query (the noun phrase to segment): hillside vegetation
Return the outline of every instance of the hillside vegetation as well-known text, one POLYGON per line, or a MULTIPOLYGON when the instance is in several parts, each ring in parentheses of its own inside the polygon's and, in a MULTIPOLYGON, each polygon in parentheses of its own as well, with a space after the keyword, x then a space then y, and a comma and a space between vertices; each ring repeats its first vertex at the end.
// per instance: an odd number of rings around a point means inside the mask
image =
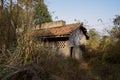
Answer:
MULTIPOLYGON (((43 23, 52 21, 51 17, 44 2, 44 0, 34 0, 36 1, 30 0, 18 0, 17 4, 12 2, 14 1, 10 0, 9 0, 10 2, 2 0, 1 0, 0 11, 0 80, 119 80, 120 78, 120 31, 120 27, 116 26, 116 23, 112 30, 108 31, 109 35, 100 37, 99 33, 94 29, 90 29, 89 32, 90 40, 88 40, 86 50, 84 54, 83 55, 84 59, 82 60, 78 60, 68 57, 66 58, 61 56, 55 55, 57 52, 49 46, 45 47, 44 43, 36 39, 36 36, 31 33, 32 27, 38 24, 42 24, 43 23), (21 32, 17 31, 20 27, 24 30, 21 32), (26 6, 25 7, 24 9, 22 5, 26 6)), ((118 19, 120 18, 117 18, 114 20, 118 19)))

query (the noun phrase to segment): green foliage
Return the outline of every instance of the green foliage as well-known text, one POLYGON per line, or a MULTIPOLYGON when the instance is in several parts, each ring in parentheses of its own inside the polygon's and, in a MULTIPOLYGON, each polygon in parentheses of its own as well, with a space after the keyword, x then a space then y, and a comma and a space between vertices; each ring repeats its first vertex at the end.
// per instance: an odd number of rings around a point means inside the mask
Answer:
POLYGON ((108 62, 114 64, 119 64, 120 62, 120 57, 119 59, 120 53, 120 42, 119 41, 117 42, 112 42, 112 44, 108 46, 107 50, 106 51, 103 56, 103 59, 108 62))
POLYGON ((95 50, 99 47, 99 43, 100 37, 98 33, 95 29, 90 29, 88 33, 90 37, 90 38, 88 42, 88 44, 90 48, 95 50))
POLYGON ((104 36, 100 39, 100 43, 99 48, 101 51, 106 51, 107 47, 109 47, 110 43, 110 37, 108 36, 104 36))
MULTIPOLYGON (((120 64, 120 57, 119 59, 120 55, 120 27, 115 24, 115 27, 111 28, 113 29, 108 32, 111 33, 107 36, 102 36, 100 39, 99 35, 98 38, 94 36, 97 36, 95 33, 96 32, 91 31, 90 30, 89 35, 93 35, 89 38, 93 38, 88 42, 91 44, 95 43, 91 49, 91 45, 88 45, 89 48, 88 49, 84 55, 85 56, 85 60, 88 61, 88 62, 90 65, 92 73, 97 76, 99 80, 119 80, 120 78, 120 68, 119 70, 120 64), (99 44, 97 48, 98 49, 92 48, 95 47, 96 45, 95 46, 96 42, 96 39, 99 40, 99 44), (90 51, 89 49, 90 47, 90 51)), ((116 20, 115 18, 114 22, 116 20)))
POLYGON ((39 0, 35 6, 35 17, 34 15, 35 24, 39 24, 47 22, 51 22, 52 20, 49 12, 48 11, 47 7, 44 2, 43 2, 40 0, 40 2, 39 0))
POLYGON ((120 27, 116 26, 115 27, 114 26, 110 32, 111 37, 115 40, 117 39, 120 40, 120 27))
MULTIPOLYGON (((113 64, 119 64, 120 62, 120 57, 119 59, 120 53, 120 27, 115 24, 115 25, 110 32, 110 38, 108 43, 109 43, 107 47, 106 46, 107 51, 105 52, 103 58, 104 56, 105 61, 106 61, 113 64)), ((114 24, 115 22, 115 21, 120 19, 119 16, 115 19, 114 20, 114 24)))

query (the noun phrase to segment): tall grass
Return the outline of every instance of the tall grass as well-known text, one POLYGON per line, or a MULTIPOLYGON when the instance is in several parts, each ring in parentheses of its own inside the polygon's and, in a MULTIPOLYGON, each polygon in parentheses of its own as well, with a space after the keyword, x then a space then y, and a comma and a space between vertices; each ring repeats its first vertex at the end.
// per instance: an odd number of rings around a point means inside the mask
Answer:
MULTIPOLYGON (((86 54, 84 54, 85 59, 89 64, 91 70, 94 75, 99 76, 97 77, 101 80, 119 80, 120 78, 120 68, 119 70, 120 64, 120 57, 119 59, 120 55, 120 38, 113 33, 111 34, 113 35, 105 36, 104 37, 100 39, 100 44, 98 48, 96 49, 92 49, 92 51, 89 45, 90 51, 88 48, 88 52, 87 50, 86 54)), ((116 35, 119 35, 120 34, 119 31, 117 32, 116 31, 114 32, 118 34, 116 35)))
MULTIPOLYGON (((96 45, 98 47, 93 46, 92 49, 89 45, 89 48, 84 55, 84 59, 88 64, 88 69, 81 68, 81 61, 70 58, 66 58, 61 56, 56 55, 52 55, 57 53, 56 50, 51 48, 51 46, 46 46, 44 42, 40 40, 37 40, 36 35, 37 34, 32 33, 31 25, 32 26, 33 26, 31 22, 33 21, 31 20, 29 21, 32 21, 26 24, 28 25, 26 25, 23 23, 18 23, 19 26, 23 27, 23 32, 19 33, 16 33, 15 29, 11 23, 11 16, 8 12, 4 12, 6 13, 1 17, 0 18, 0 80, 31 80, 29 79, 38 80, 119 80, 120 78, 120 68, 119 70, 120 64, 120 57, 119 59, 120 53, 120 45, 119 41, 117 41, 111 40, 108 44, 107 40, 104 44, 101 42, 101 46, 96 45), (93 47, 94 47, 96 48, 94 49, 93 47), (104 49, 103 47, 104 45, 104 49)), ((25 22, 21 20, 20 22, 25 22)), ((94 44, 94 39, 92 41, 94 44)))
POLYGON ((95 78, 88 75, 87 70, 82 69, 80 66, 81 62, 77 60, 71 58, 67 58, 60 56, 56 55, 52 55, 57 53, 53 48, 52 50, 51 46, 45 47, 45 46, 44 42, 40 41, 37 40, 33 33, 31 33, 31 29, 28 28, 25 32, 20 35, 19 36, 17 39, 17 44, 16 48, 14 48, 13 52, 10 52, 10 56, 7 58, 5 58, 3 59, 7 61, 3 63, 0 68, 1 72, 0 73, 0 79, 5 80, 20 80, 18 79, 25 80, 30 80, 29 77, 34 80, 38 79, 47 80, 89 80, 87 79, 91 80, 95 79, 95 78), (25 76, 27 77, 24 77, 25 76), (19 77, 21 78, 18 78, 19 77))

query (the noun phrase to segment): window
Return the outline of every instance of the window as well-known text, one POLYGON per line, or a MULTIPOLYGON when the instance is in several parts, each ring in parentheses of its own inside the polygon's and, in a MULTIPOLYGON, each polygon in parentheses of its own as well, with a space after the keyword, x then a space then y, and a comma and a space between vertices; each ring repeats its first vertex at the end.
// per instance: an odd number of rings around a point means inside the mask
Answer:
POLYGON ((66 44, 65 46, 65 41, 58 41, 57 44, 59 48, 65 48, 66 44))

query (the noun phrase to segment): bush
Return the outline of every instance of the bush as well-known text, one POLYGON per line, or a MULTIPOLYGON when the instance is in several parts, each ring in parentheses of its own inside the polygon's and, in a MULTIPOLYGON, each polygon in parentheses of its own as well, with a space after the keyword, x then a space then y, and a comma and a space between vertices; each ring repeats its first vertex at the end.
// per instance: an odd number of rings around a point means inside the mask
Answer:
POLYGON ((103 57, 104 57, 104 60, 110 63, 115 64, 120 64, 120 43, 116 43, 113 45, 109 46, 108 50, 106 52, 103 57))
POLYGON ((90 62, 91 70, 92 71, 94 75, 98 76, 100 79, 101 80, 119 80, 120 78, 120 68, 119 70, 120 64, 112 64, 106 63, 102 61, 97 59, 93 59, 91 63, 90 62))

